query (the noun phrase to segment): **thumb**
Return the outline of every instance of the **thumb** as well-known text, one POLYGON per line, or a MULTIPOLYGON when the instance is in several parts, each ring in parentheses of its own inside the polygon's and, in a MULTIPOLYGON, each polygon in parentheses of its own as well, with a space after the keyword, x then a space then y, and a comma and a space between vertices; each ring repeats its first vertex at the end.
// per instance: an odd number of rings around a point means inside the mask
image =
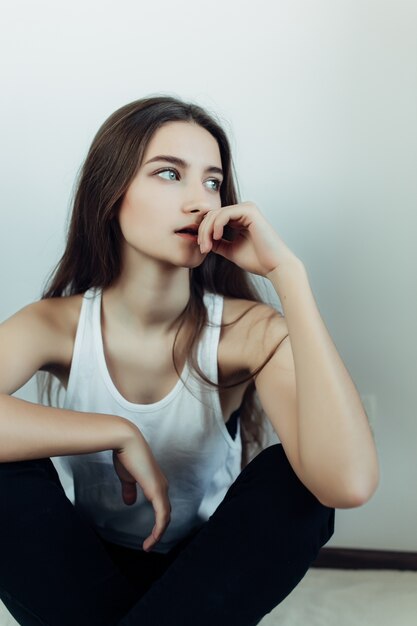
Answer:
POLYGON ((125 504, 130 505, 134 504, 136 502, 137 494, 136 483, 124 481, 122 479, 121 483, 122 489, 122 497, 125 504))

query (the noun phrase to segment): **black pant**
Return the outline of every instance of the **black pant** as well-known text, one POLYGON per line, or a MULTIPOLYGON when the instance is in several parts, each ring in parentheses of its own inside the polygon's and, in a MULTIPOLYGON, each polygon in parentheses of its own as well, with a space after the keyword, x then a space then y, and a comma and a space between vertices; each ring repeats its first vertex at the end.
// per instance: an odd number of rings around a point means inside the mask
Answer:
POLYGON ((300 481, 290 466, 281 444, 274 444, 260 452, 241 472, 210 519, 167 554, 148 553, 118 546, 103 541, 67 498, 50 458, 0 464, 0 597, 19 624, 26 626, 211 626, 253 626, 282 601, 302 579, 323 545, 330 539, 334 530, 334 509, 323 506, 300 481))

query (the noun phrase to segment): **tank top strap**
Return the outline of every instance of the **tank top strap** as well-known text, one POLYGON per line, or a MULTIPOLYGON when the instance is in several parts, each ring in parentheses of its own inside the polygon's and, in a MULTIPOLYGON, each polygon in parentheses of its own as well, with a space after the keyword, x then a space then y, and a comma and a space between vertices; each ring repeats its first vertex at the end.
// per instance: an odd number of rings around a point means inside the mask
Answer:
POLYGON ((198 352, 199 365, 204 372, 213 382, 218 383, 218 348, 220 336, 224 299, 222 295, 206 291, 203 297, 204 302, 207 312, 207 325, 202 334, 202 339, 199 345, 198 352))
POLYGON ((90 287, 83 295, 77 327, 74 343, 73 350, 70 373, 65 398, 64 408, 69 406, 80 378, 85 377, 90 373, 87 371, 96 367, 94 359, 96 353, 94 349, 94 338, 92 333, 94 310, 100 291, 95 287, 90 287))

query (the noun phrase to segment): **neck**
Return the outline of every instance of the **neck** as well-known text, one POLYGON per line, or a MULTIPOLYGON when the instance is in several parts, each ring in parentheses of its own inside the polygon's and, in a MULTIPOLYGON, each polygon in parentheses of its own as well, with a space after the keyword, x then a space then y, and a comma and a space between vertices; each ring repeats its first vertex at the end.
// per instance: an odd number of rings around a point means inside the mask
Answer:
POLYGON ((144 333, 152 333, 162 335, 168 335, 175 330, 177 319, 186 307, 190 297, 189 278, 189 270, 185 268, 175 268, 175 271, 162 274, 157 272, 152 276, 150 272, 137 273, 133 276, 123 275, 112 285, 103 291, 103 304, 111 311, 113 316, 121 323, 144 333))

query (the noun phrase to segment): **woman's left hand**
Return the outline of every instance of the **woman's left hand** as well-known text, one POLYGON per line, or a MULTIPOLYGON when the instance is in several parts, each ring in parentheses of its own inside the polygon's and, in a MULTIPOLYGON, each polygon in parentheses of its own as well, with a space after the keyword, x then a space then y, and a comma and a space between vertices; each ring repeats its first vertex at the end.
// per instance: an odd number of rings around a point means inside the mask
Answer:
POLYGON ((213 252, 220 255, 231 261, 243 269, 251 273, 266 277, 269 273, 284 263, 298 259, 286 245, 261 213, 258 207, 253 202, 248 201, 233 205, 226 206, 208 211, 199 227, 198 236, 201 254, 213 252))

